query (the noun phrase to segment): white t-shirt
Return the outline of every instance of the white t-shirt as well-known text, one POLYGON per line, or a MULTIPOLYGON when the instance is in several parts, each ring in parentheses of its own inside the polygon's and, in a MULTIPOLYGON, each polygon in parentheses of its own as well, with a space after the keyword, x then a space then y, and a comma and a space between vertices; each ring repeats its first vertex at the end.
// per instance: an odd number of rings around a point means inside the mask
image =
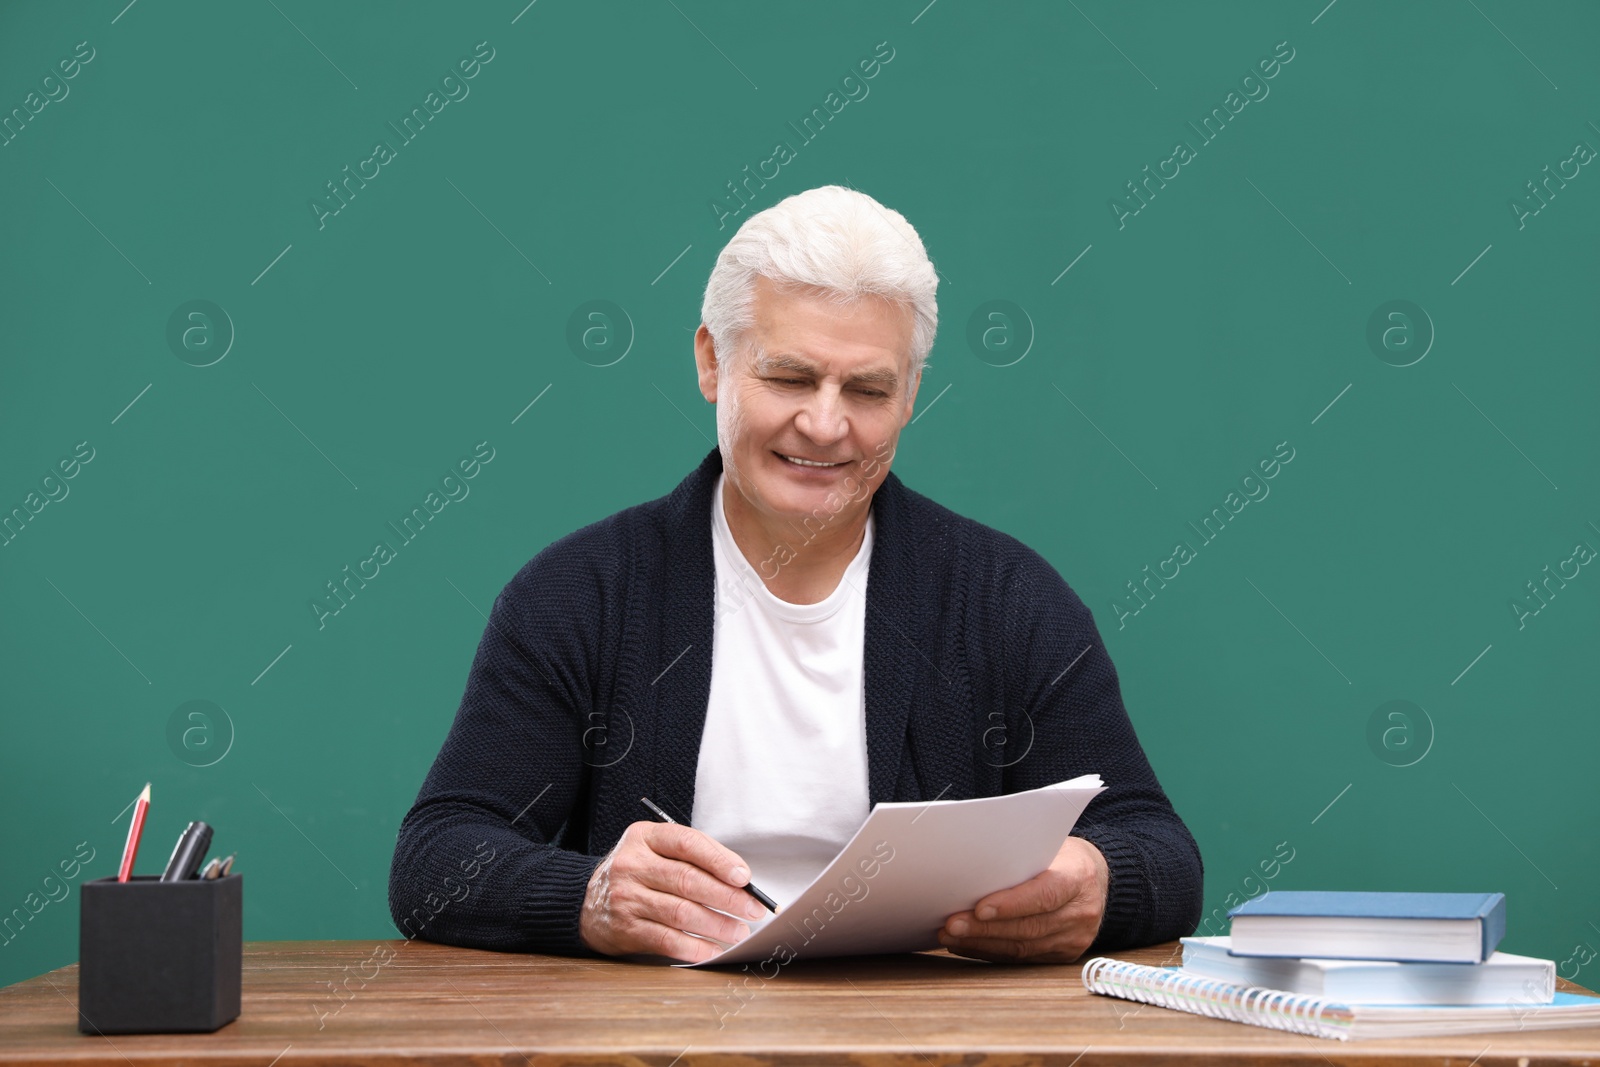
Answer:
POLYGON ((752 882, 785 908, 820 873, 859 828, 869 811, 863 668, 865 598, 874 524, 869 512, 861 547, 834 591, 819 604, 795 605, 772 595, 734 541, 723 507, 724 475, 719 475, 713 499, 713 541, 717 596, 710 696, 698 759, 692 825, 741 855, 750 866, 752 882))

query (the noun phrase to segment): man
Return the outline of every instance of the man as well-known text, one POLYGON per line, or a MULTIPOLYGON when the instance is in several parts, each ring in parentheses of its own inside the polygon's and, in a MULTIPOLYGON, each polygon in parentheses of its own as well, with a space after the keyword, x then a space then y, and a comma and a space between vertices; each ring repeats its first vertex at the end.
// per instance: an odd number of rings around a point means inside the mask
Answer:
POLYGON ((901 215, 858 192, 831 185, 792 196, 747 220, 719 256, 707 287, 694 349, 701 393, 717 407, 718 445, 670 495, 619 512, 550 544, 518 572, 496 600, 452 728, 399 834, 390 879, 391 915, 405 934, 479 948, 702 960, 743 937, 765 913, 741 887, 752 880, 784 906, 822 870, 879 801, 925 801, 1008 794, 1095 772, 1107 783, 1046 871, 948 918, 938 940, 957 954, 996 961, 1071 962, 1085 953, 1161 941, 1192 932, 1201 910, 1202 866, 1196 845, 1157 782, 1123 708, 1117 677, 1088 609, 1045 560, 1013 538, 949 511, 906 487, 889 470, 936 332, 936 275, 916 232, 901 215), (654 821, 639 798, 659 803, 680 825, 654 821))

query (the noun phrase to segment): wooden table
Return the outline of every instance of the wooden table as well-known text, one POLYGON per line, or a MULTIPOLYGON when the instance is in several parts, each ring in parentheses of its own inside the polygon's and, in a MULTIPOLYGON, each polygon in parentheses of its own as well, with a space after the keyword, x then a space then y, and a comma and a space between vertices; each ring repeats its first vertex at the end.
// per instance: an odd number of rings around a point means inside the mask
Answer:
MULTIPOLYGON (((689 970, 652 963, 493 953, 397 940, 245 943, 242 1016, 213 1034, 93 1036, 76 1032, 76 963, 0 991, 0 1063, 161 1064, 285 1067, 296 1064, 601 1064, 688 1067, 695 1064, 1008 1065, 1077 1065, 1198 1062, 1237 1064, 1452 1064, 1456 1067, 1600 1062, 1600 1028, 1536 1033, 1505 1032, 1455 1038, 1349 1042, 1314 1039, 1086 994, 1076 966, 993 966, 940 952, 791 964, 769 980, 756 969, 689 970)), ((1174 944, 1118 954, 1141 963, 1176 963, 1174 944)))

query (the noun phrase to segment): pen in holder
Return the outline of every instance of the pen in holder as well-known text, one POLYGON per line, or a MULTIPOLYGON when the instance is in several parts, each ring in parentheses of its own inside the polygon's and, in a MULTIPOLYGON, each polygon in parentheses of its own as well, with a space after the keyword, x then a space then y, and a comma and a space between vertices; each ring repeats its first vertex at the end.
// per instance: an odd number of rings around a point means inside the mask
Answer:
POLYGON ((87 1033, 213 1032, 240 1015, 242 964, 242 875, 232 874, 221 878, 163 881, 157 876, 137 876, 124 883, 113 877, 90 880, 81 886, 78 1030, 87 1033))

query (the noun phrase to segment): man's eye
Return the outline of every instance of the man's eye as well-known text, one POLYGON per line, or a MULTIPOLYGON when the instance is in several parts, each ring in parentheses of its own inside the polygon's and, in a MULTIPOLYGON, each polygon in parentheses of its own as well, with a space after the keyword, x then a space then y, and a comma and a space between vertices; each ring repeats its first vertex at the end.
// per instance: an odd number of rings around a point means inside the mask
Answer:
POLYGON ((861 389, 857 391, 868 398, 880 398, 886 395, 885 393, 879 390, 871 389, 861 389))
POLYGON ((772 380, 781 384, 790 385, 796 385, 803 384, 803 380, 795 378, 776 378, 772 380))

